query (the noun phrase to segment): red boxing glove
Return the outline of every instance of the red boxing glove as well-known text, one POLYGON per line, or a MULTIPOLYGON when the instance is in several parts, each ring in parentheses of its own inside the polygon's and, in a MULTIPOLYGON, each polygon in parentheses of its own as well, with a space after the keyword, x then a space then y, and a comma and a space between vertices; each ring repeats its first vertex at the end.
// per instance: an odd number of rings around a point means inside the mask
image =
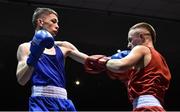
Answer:
POLYGON ((86 72, 92 74, 98 74, 106 70, 106 64, 109 59, 109 58, 104 55, 91 55, 93 56, 89 56, 85 61, 84 67, 86 72))

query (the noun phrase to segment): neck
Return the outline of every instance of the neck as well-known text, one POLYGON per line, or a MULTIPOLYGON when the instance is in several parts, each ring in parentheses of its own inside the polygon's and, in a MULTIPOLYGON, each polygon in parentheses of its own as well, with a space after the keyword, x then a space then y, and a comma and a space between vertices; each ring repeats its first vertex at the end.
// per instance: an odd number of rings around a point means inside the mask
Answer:
POLYGON ((153 48, 154 48, 154 46, 152 42, 145 42, 143 45, 153 48))

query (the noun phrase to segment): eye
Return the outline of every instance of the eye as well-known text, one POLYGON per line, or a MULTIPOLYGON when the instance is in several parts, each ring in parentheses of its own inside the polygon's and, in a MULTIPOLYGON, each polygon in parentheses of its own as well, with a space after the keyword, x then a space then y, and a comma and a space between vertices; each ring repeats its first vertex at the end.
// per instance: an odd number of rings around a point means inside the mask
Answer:
POLYGON ((128 41, 131 42, 132 40, 131 36, 130 38, 129 36, 128 41))
POLYGON ((51 22, 53 23, 57 23, 57 20, 56 19, 52 19, 51 22))

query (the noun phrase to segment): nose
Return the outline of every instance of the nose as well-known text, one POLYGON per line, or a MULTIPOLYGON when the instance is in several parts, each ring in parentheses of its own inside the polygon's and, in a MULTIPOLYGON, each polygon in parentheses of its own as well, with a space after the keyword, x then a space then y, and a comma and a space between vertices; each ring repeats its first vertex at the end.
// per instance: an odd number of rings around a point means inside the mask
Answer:
POLYGON ((133 45, 129 42, 127 46, 127 48, 131 48, 132 46, 133 45))
POLYGON ((57 24, 56 23, 55 29, 59 30, 57 29, 59 29, 59 25, 57 24))

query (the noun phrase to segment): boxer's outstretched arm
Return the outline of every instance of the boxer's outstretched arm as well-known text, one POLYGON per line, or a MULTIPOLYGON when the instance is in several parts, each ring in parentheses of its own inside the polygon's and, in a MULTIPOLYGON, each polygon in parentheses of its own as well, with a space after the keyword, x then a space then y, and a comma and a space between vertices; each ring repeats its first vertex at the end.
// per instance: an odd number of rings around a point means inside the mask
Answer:
POLYGON ((66 58, 67 56, 76 61, 80 63, 84 64, 85 60, 87 59, 88 55, 79 51, 74 45, 69 42, 65 41, 56 41, 55 44, 56 44, 60 47, 62 47, 60 48, 65 50, 62 50, 66 52, 64 54, 66 58))
POLYGON ((122 51, 112 55, 113 56, 108 57, 104 55, 92 55, 87 58, 85 62, 85 66, 84 67, 86 72, 92 74, 98 74, 104 71, 106 71, 106 64, 108 60, 113 59, 120 59, 126 57, 129 53, 131 51, 127 50, 123 50, 125 51, 122 51))

